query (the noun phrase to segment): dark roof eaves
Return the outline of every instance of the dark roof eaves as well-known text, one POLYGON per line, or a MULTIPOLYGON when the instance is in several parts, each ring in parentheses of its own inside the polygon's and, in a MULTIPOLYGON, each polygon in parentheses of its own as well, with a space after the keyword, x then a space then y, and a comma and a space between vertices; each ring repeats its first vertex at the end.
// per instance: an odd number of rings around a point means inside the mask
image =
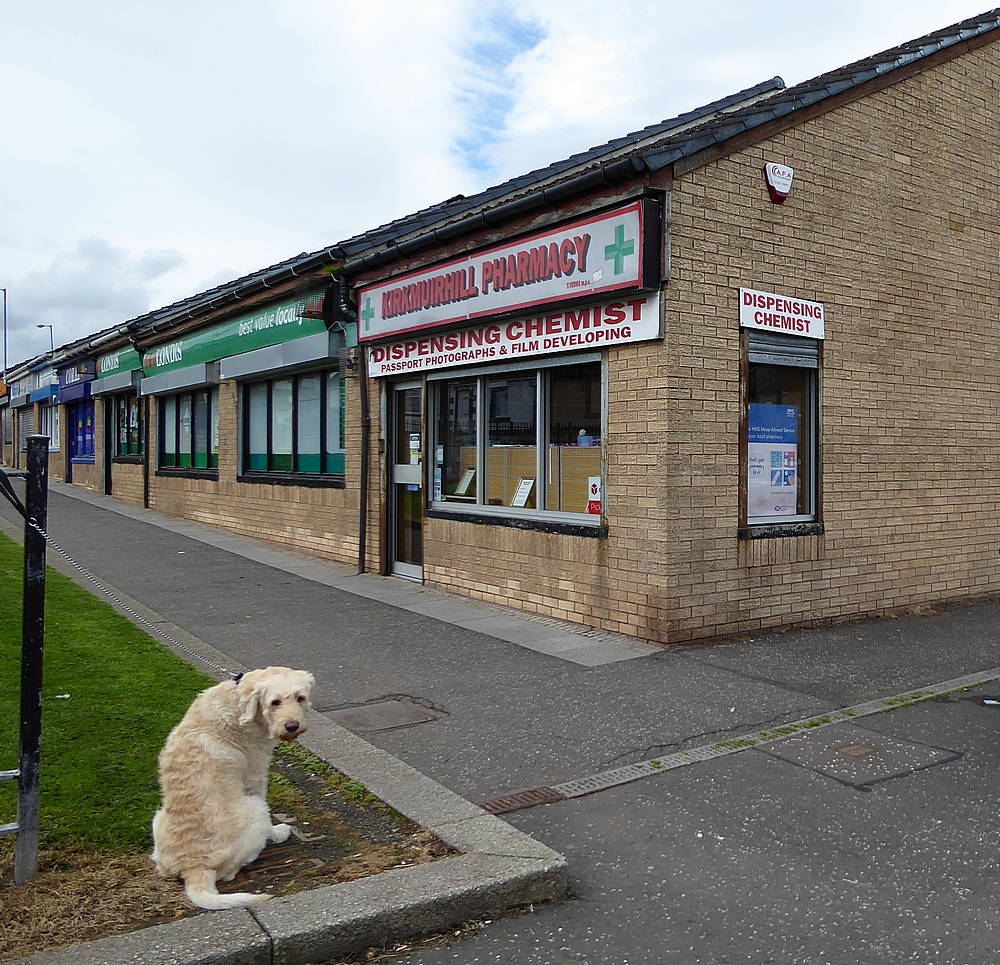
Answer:
MULTIPOLYGON (((749 131, 794 112, 845 92, 868 81, 908 66, 937 52, 1000 28, 1000 9, 991 12, 993 20, 985 20, 976 28, 963 28, 932 43, 923 42, 914 51, 900 54, 900 46, 792 87, 768 99, 748 106, 743 117, 745 131, 749 131)), ((737 111, 732 117, 723 117, 673 144, 642 155, 651 170, 660 170, 678 160, 697 153, 705 148, 722 142, 740 133, 733 122, 742 112, 737 111)), ((977 19, 988 16, 982 13, 977 19)))

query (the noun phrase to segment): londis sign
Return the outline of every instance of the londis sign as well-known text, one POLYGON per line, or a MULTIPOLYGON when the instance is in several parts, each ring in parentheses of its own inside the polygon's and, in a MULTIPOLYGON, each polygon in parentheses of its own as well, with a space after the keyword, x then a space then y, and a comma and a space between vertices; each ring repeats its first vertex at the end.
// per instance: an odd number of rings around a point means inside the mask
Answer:
POLYGON ((359 342, 417 330, 455 324, 485 316, 510 313, 553 302, 584 298, 592 300, 605 294, 654 288, 659 282, 659 209, 656 202, 645 199, 556 228, 362 289, 359 295, 359 342))

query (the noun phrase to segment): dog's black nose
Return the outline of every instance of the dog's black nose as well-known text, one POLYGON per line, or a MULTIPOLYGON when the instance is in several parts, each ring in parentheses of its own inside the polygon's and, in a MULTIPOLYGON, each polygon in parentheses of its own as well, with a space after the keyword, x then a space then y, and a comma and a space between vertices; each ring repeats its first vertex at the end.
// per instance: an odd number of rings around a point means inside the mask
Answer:
POLYGON ((287 732, 294 733, 298 731, 300 727, 300 723, 297 721, 289 721, 284 725, 287 732))

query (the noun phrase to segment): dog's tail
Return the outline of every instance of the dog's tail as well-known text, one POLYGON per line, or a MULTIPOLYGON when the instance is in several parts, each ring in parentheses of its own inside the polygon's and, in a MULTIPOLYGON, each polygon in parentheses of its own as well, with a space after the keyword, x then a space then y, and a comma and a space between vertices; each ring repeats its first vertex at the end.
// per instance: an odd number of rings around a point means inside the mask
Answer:
POLYGON ((249 906, 266 900, 271 896, 264 894, 242 893, 220 894, 216 888, 216 874, 209 869, 198 868, 183 871, 182 875, 185 885, 185 891, 188 897, 195 905, 208 910, 219 910, 249 906))

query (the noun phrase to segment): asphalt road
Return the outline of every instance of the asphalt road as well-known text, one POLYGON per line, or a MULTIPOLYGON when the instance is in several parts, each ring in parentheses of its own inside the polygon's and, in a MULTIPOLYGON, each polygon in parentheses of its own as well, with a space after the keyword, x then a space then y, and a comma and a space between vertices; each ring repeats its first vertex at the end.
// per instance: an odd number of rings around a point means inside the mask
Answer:
MULTIPOLYGON (((592 795, 512 813, 507 820, 569 857, 572 894, 565 902, 492 923, 458 943, 421 950, 406 960, 416 965, 439 963, 691 963, 924 963, 969 965, 1000 960, 1000 915, 998 730, 1000 707, 982 699, 1000 694, 1000 680, 969 691, 818 730, 800 738, 705 761, 592 795)), ((670 652, 589 668, 331 587, 85 501, 52 492, 49 531, 86 568, 178 626, 246 665, 286 664, 316 671, 320 710, 392 697, 433 709, 433 721, 364 736, 472 801, 590 775, 610 768, 999 666, 997 603, 813 631, 762 635, 751 640, 670 652)), ((4 502, 0 509, 9 531, 16 515, 4 502)))

